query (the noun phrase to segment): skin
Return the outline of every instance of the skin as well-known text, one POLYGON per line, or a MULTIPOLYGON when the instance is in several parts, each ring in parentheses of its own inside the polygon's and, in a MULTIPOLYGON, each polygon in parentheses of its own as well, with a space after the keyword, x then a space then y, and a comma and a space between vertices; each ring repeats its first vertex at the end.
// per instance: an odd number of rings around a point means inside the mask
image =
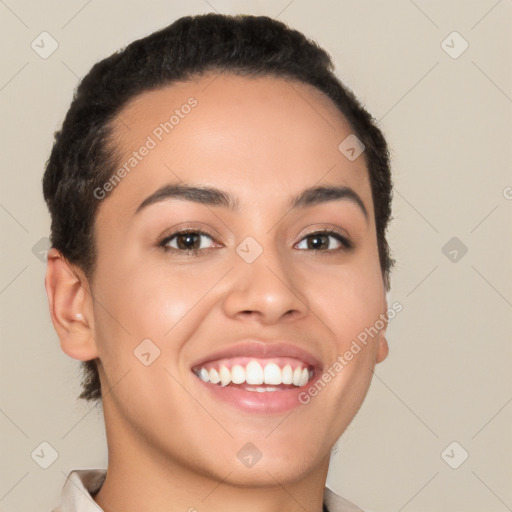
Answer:
POLYGON ((106 512, 168 512, 194 509, 215 512, 239 511, 241 503, 246 512, 321 511, 331 448, 354 417, 366 395, 375 365, 388 355, 384 327, 310 403, 283 414, 259 414, 243 412, 215 401, 190 370, 193 361, 250 337, 267 343, 288 342, 312 352, 327 368, 349 349, 354 338, 387 311, 383 278, 379 263, 371 190, 363 156, 351 163, 337 148, 351 132, 350 126, 328 98, 308 85, 271 77, 251 78, 226 74, 210 75, 143 94, 130 101, 115 121, 115 142, 125 160, 142 145, 154 129, 192 96, 199 104, 101 201, 94 228, 98 255, 96 270, 90 281, 54 249, 49 252, 46 282, 52 318, 64 352, 77 360, 99 359, 109 459, 108 475, 95 500, 106 512), (219 187, 237 197, 240 211, 176 199, 160 201, 134 213, 143 200, 164 184, 181 183, 219 187), (347 185, 359 195, 368 212, 368 220, 354 202, 345 199, 320 203, 303 209, 289 210, 288 201, 306 188, 318 185, 347 185), (205 249, 200 255, 166 253, 158 242, 184 226, 205 230, 212 236, 199 239, 196 246, 205 249), (306 234, 333 228, 353 242, 354 250, 346 251, 335 238, 326 235, 324 247, 315 253, 306 234), (160 356, 149 366, 142 365, 132 351, 148 337, 160 349, 160 356), (234 250, 249 235, 263 248, 263 253, 250 265, 234 250), (250 469, 242 464, 236 454, 249 441, 263 454, 261 460, 250 469))

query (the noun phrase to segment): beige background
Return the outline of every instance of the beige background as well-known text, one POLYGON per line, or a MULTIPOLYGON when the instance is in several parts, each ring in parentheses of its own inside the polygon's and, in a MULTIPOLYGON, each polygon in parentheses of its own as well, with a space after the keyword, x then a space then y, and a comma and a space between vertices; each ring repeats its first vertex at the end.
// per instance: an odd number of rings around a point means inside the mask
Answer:
MULTIPOLYGON (((1 328, 0 419, 1 440, 0 507, 1 512, 44 512, 55 506, 68 471, 75 468, 106 467, 106 447, 101 412, 76 398, 80 379, 78 363, 62 353, 50 321, 43 282, 45 265, 35 254, 49 232, 49 217, 41 194, 41 178, 55 130, 60 126, 79 78, 97 61, 134 39, 148 34, 185 14, 209 12, 264 14, 277 17, 319 41, 334 56, 338 73, 380 122, 392 148, 395 194, 390 241, 398 265, 393 275, 391 301, 399 300, 404 309, 389 326, 390 357, 378 368, 365 404, 335 449, 327 485, 362 507, 375 512, 408 511, 512 511, 512 343, 511 336, 512 304, 512 127, 512 0, 452 1, 401 0, 387 1, 152 1, 44 1, 0 0, 0 36, 3 50, 0 77, 2 184, 0 195, 0 226, 3 245, 0 278, 1 328), (43 60, 30 46, 42 31, 48 31, 60 46, 51 56, 43 60), (45 440, 59 455, 49 469, 42 469, 30 455, 45 440), (456 59, 447 54, 441 43, 455 30, 470 46, 456 59), (442 248, 454 236, 467 247, 467 253, 453 263, 453 247, 442 248), (440 455, 453 440, 460 444, 445 451, 445 459, 456 466, 466 450, 470 458, 453 470, 440 455)), ((445 43, 452 54, 462 49, 463 40, 453 35, 445 43)))

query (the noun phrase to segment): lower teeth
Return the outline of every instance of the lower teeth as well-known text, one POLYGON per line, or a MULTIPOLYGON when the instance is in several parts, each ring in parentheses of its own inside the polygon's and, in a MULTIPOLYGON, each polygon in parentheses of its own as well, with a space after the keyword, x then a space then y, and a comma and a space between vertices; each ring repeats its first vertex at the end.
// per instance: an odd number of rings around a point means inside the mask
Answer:
POLYGON ((263 392, 272 391, 276 391, 279 389, 275 387, 249 387, 247 386, 243 388, 247 391, 263 392))

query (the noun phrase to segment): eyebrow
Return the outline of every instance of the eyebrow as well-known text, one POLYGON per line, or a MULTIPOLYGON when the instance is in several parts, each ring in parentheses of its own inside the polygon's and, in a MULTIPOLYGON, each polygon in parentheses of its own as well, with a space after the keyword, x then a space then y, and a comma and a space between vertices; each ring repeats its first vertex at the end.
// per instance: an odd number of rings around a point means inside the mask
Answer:
MULTIPOLYGON (((169 184, 160 188, 150 195, 140 204, 135 212, 135 215, 150 205, 171 199, 178 199, 211 206, 221 206, 235 212, 239 211, 239 199, 227 192, 214 187, 183 185, 185 184, 169 184)), ((292 198, 289 204, 290 209, 304 208, 318 204, 336 200, 347 200, 358 206, 361 211, 364 215, 366 220, 368 220, 368 212, 361 198, 352 188, 344 186, 314 186, 306 189, 296 196, 292 198)))

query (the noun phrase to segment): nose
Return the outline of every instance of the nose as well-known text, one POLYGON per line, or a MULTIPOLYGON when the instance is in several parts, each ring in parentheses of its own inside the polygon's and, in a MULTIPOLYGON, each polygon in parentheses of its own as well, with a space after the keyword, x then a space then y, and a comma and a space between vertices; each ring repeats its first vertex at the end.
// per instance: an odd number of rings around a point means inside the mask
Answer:
POLYGON ((304 291, 300 287, 300 280, 294 271, 294 265, 289 261, 285 261, 286 255, 267 245, 263 248, 263 252, 253 261, 249 262, 235 252, 235 268, 230 272, 231 280, 223 305, 225 314, 234 319, 254 319, 263 324, 272 324, 281 321, 291 321, 300 319, 307 315, 309 309, 304 291))

